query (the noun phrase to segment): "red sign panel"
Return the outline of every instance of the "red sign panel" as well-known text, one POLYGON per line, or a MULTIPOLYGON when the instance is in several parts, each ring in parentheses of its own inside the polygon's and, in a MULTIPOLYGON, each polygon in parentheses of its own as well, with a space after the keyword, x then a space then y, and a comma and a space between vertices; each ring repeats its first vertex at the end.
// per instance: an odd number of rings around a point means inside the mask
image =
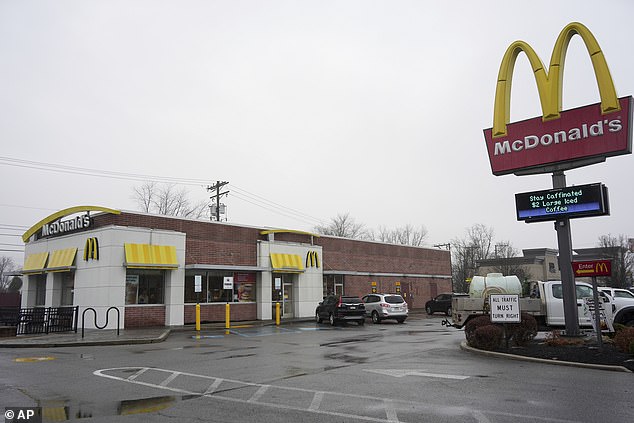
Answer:
POLYGON ((586 277, 607 276, 611 276, 611 260, 597 260, 595 261, 588 261, 572 262, 573 272, 575 277, 586 277))
POLYGON ((600 103, 561 112, 560 118, 543 122, 541 117, 513 123, 507 125, 507 135, 492 139, 492 129, 483 130, 493 175, 509 174, 521 170, 536 168, 563 162, 573 162, 578 160, 632 153, 632 96, 618 99, 622 110, 602 115, 600 103))

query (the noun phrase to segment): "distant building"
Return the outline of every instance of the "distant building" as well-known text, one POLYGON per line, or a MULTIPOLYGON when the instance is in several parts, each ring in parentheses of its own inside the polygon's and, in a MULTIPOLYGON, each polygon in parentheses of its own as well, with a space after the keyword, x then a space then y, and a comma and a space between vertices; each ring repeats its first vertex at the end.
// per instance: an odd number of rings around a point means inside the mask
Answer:
POLYGON ((522 281, 536 281, 561 280, 561 275, 558 260, 558 250, 545 248, 527 249, 522 250, 523 256, 507 258, 495 258, 476 261, 476 274, 480 276, 486 276, 487 273, 521 274, 518 275, 522 281))

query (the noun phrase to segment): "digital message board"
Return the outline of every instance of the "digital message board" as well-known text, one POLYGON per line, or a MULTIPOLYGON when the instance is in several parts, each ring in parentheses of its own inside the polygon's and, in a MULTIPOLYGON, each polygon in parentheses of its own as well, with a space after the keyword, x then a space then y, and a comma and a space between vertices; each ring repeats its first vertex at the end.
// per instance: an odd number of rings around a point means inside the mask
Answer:
POLYGON ((600 183, 592 184, 515 194, 517 219, 528 223, 540 221, 556 220, 562 218, 574 218, 605 215, 609 215, 609 204, 607 187, 600 183))

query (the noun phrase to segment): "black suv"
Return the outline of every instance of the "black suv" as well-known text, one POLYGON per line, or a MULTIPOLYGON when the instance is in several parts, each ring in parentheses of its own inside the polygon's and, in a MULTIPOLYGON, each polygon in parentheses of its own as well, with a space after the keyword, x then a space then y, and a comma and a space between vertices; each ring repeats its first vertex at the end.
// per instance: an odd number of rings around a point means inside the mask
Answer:
POLYGON ((335 295, 329 295, 317 306, 315 314, 316 323, 320 323, 324 320, 328 320, 333 327, 338 321, 356 321, 359 325, 363 325, 365 321, 365 306, 361 299, 357 296, 335 295))
POLYGON ((441 294, 430 300, 425 304, 425 310, 429 316, 435 312, 444 312, 447 316, 451 316, 452 294, 448 294, 441 294))

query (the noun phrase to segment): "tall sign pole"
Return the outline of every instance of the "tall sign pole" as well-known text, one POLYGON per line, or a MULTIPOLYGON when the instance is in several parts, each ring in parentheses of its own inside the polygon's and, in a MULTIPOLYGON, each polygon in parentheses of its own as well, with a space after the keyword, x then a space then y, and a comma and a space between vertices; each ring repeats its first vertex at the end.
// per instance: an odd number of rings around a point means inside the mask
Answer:
MULTIPOLYGON (((564 317, 566 332, 566 336, 579 336, 579 331, 577 301, 576 294, 575 281, 573 277, 571 262, 572 262, 572 245, 570 223, 570 219, 564 218, 555 220, 555 229, 557 234, 559 255, 559 265, 562 282, 562 291, 564 310, 564 317)), ((553 184, 553 188, 566 188, 566 178, 563 171, 553 172, 552 178, 553 184)))

